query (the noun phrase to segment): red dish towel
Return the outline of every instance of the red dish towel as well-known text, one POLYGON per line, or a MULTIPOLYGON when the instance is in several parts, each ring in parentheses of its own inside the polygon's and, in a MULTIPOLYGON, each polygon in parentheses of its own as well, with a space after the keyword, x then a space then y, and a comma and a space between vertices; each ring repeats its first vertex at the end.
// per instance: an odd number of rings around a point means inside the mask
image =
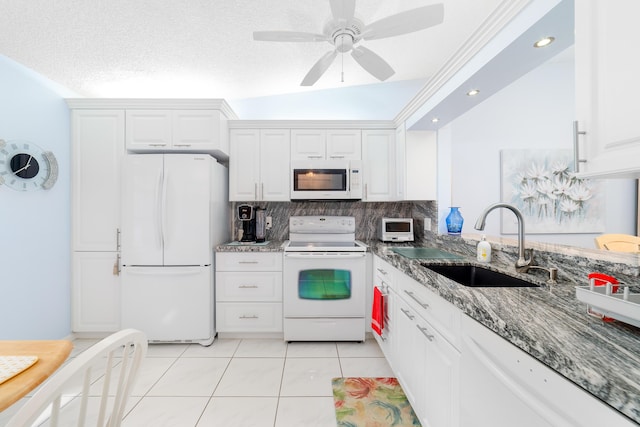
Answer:
POLYGON ((378 287, 374 287, 373 303, 372 312, 372 328, 378 335, 382 335, 382 332, 384 328, 384 298, 382 293, 378 287))

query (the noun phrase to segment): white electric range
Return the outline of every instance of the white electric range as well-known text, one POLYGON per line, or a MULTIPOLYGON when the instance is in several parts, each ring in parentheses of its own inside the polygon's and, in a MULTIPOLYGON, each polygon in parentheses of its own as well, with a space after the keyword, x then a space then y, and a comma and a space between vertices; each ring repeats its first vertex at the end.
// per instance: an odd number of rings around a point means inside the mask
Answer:
POLYGON ((365 337, 366 255, 367 246, 355 239, 355 218, 346 216, 295 216, 290 218, 289 225, 290 229, 289 240, 284 247, 284 280, 283 299, 284 321, 284 339, 288 341, 363 341, 365 337))

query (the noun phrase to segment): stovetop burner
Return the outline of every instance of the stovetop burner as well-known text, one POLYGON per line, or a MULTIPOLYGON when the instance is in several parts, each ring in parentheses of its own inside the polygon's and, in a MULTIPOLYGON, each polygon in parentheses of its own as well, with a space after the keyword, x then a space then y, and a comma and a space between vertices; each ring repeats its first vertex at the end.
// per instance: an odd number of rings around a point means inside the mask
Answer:
POLYGON ((313 242, 289 241, 285 246, 285 252, 318 252, 322 251, 326 252, 335 251, 346 251, 353 252, 366 251, 367 246, 363 243, 358 241, 344 242, 313 242))
POLYGON ((289 222, 290 240, 285 246, 285 252, 336 252, 340 251, 357 252, 362 252, 366 251, 366 245, 355 240, 355 218, 346 216, 291 216, 289 222))

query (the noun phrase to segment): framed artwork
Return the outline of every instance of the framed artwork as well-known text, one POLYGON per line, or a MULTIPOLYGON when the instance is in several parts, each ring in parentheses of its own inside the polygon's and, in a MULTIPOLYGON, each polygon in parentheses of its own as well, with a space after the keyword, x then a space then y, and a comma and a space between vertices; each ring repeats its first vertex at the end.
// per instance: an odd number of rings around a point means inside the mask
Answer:
MULTIPOLYGON (((513 204, 522 212, 525 222, 525 233, 530 234, 583 233, 596 233, 604 231, 604 196, 597 181, 577 178, 573 171, 573 159, 571 150, 501 150, 501 197, 503 202, 513 204)), ((501 233, 506 234, 517 234, 517 221, 512 212, 501 210, 501 233)))

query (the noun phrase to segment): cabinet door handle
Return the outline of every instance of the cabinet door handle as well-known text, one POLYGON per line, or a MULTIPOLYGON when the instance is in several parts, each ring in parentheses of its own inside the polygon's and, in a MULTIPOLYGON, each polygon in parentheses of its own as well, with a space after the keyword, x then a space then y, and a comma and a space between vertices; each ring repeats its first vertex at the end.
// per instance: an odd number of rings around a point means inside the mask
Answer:
POLYGON ((258 261, 238 261, 239 264, 258 264, 258 261))
POLYGON ((384 270, 380 268, 377 268, 377 271, 384 275, 385 275, 389 274, 384 270))
POLYGON ((579 164, 581 163, 585 163, 588 161, 585 159, 580 159, 579 150, 579 135, 586 135, 586 131, 579 131, 579 125, 578 121, 573 121, 573 134, 574 156, 574 167, 576 173, 580 171, 579 164))
POLYGON ((148 146, 155 147, 164 147, 168 144, 162 143, 151 143, 147 145, 150 145, 148 146))
POLYGON ((343 155, 331 155, 330 158, 333 159, 342 159, 346 157, 343 155))
POLYGON ((249 316, 243 315, 238 317, 240 318, 238 319, 258 319, 259 317, 260 316, 252 315, 249 316))
POLYGON ((258 200, 258 183, 256 183, 258 182, 254 183, 254 200, 258 200))
POLYGON ((312 159, 323 159, 324 157, 325 156, 317 155, 308 155, 307 158, 312 159))
POLYGON ((172 144, 176 147, 190 147, 193 145, 191 144, 187 144, 183 143, 181 144, 172 144))
POLYGON ((429 341, 433 341, 434 340, 434 336, 433 334, 429 334, 427 328, 424 328, 419 325, 415 325, 429 341))
POLYGON ((405 290, 403 291, 408 295, 422 307, 426 309, 427 308, 430 306, 428 304, 421 301, 415 296, 413 292, 405 290))
POLYGON ((119 252, 121 245, 121 232, 119 228, 117 228, 116 231, 116 250, 118 250, 119 252))
POLYGON ((261 183, 261 195, 260 200, 264 200, 264 183, 261 183))
POLYGON ((121 271, 120 268, 120 254, 118 253, 113 267, 112 274, 115 276, 119 276, 121 271))
POLYGON ((402 308, 399 309, 411 320, 413 320, 415 317, 409 311, 402 308))
POLYGON ((239 288, 244 289, 254 288, 258 288, 258 286, 256 285, 239 285, 239 288))

